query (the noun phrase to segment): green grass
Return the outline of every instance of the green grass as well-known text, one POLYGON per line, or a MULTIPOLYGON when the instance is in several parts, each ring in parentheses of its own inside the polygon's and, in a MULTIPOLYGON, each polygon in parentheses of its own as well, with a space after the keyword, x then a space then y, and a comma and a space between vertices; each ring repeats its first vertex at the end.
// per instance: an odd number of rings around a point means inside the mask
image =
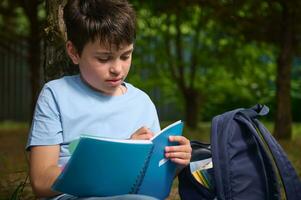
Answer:
MULTIPOLYGON (((3 122, 0 125, 0 173, 0 200, 9 199, 13 192, 25 178, 27 174, 28 168, 25 151, 24 149, 27 139, 28 129, 29 125, 25 123, 3 122)), ((291 160, 300 177, 301 175, 301 150, 301 123, 295 123, 293 126, 293 140, 289 141, 279 141, 279 142, 288 155, 289 159, 291 160)), ((187 128, 184 129, 184 135, 191 140, 199 140, 205 142, 209 142, 210 122, 199 123, 197 130, 190 130, 187 128)), ((176 180, 173 185, 171 194, 168 200, 175 200, 179 199, 177 188, 178 181, 176 180)), ((27 184, 23 193, 23 200, 34 199, 29 184, 27 184)), ((274 129, 272 123, 265 122, 266 127, 270 130, 274 129)), ((170 123, 162 123, 162 127, 164 127, 170 123)))
MULTIPOLYGON (((0 200, 8 199, 21 182, 25 179, 28 169, 28 165, 26 157, 25 149, 25 145, 27 140, 28 129, 28 125, 25 123, 19 123, 6 121, 0 123, 0 139, 1 143, 0 148, 0 200)), ((29 184, 27 184, 24 194, 24 200, 29 199, 34 199, 29 184)))
POLYGON ((301 137, 301 123, 294 123, 293 130, 293 137, 301 137))
POLYGON ((28 123, 22 122, 7 121, 4 121, 0 122, 0 132, 10 131, 17 130, 21 130, 19 129, 23 130, 28 129, 28 123))

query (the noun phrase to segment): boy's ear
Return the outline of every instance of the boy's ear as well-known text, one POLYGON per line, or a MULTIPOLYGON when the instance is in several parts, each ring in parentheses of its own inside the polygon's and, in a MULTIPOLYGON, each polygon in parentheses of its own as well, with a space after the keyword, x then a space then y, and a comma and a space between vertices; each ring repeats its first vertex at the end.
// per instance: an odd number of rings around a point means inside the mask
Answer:
POLYGON ((79 59, 80 57, 78 53, 76 48, 71 41, 67 41, 66 44, 66 50, 68 55, 72 61, 75 65, 79 64, 79 59))

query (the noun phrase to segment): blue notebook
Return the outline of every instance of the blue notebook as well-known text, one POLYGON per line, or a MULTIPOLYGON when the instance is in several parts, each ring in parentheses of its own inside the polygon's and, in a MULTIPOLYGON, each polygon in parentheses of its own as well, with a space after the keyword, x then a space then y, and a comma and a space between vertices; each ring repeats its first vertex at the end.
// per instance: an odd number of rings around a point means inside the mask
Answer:
POLYGON ((175 173, 176 165, 169 160, 165 158, 164 153, 165 146, 172 146, 178 144, 169 142, 168 137, 171 135, 182 135, 183 125, 182 121, 178 121, 165 128, 150 140, 122 140, 94 137, 96 136, 83 135, 77 140, 70 144, 69 148, 72 155, 70 159, 62 172, 55 182, 52 187, 53 190, 81 197, 102 196, 111 196, 125 194, 142 194, 157 197, 155 198, 164 199, 169 195, 175 173))

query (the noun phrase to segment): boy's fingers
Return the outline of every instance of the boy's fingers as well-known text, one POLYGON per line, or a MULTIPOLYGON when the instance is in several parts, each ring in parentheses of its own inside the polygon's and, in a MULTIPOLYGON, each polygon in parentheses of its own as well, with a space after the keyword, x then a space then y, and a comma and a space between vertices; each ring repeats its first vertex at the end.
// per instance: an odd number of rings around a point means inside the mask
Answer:
POLYGON ((170 153, 165 153, 165 157, 168 158, 177 158, 181 159, 190 160, 191 156, 191 155, 190 153, 180 152, 172 152, 170 153))
POLYGON ((165 151, 168 152, 182 152, 191 153, 192 150, 190 146, 184 145, 181 145, 177 146, 169 146, 165 147, 165 151))
POLYGON ((146 140, 151 139, 153 135, 149 133, 145 133, 147 134, 141 134, 133 136, 132 139, 141 140, 146 140))
POLYGON ((147 139, 147 140, 152 138, 153 136, 153 134, 151 133, 147 133, 142 135, 141 134, 142 138, 147 139))
POLYGON ((143 140, 147 140, 152 138, 154 134, 153 133, 151 130, 146 127, 142 127, 137 130, 135 132, 131 137, 131 139, 143 140))
POLYGON ((150 132, 150 130, 146 127, 142 126, 144 127, 142 127, 137 130, 136 131, 135 133, 139 135, 140 134, 144 134, 148 132, 150 132))
POLYGON ((152 131, 148 128, 144 127, 142 127, 141 130, 140 134, 144 135, 144 134, 153 136, 154 135, 152 131))
POLYGON ((188 139, 182 136, 170 136, 169 139, 170 142, 179 142, 181 144, 189 144, 190 142, 188 139))

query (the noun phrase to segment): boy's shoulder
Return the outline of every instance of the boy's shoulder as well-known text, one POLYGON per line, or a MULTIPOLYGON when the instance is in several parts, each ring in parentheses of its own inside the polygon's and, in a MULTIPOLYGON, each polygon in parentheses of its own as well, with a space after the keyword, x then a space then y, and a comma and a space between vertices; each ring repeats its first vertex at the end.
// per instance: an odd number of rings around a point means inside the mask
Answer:
POLYGON ((125 84, 129 92, 130 90, 131 92, 135 93, 135 95, 140 97, 143 98, 150 99, 150 98, 147 93, 142 90, 141 89, 136 87, 130 83, 128 83, 126 82, 125 84))
POLYGON ((78 87, 78 83, 79 75, 73 75, 71 76, 66 76, 56 79, 50 81, 44 84, 44 85, 41 91, 41 95, 47 95, 47 94, 52 96, 53 95, 57 97, 60 96, 72 95, 77 92, 78 92, 76 88, 78 87))
POLYGON ((61 87, 67 86, 71 84, 71 85, 77 82, 77 80, 79 77, 79 75, 74 75, 70 76, 64 76, 60 78, 56 79, 50 81, 45 84, 45 87, 54 88, 58 87, 63 88, 61 87))

